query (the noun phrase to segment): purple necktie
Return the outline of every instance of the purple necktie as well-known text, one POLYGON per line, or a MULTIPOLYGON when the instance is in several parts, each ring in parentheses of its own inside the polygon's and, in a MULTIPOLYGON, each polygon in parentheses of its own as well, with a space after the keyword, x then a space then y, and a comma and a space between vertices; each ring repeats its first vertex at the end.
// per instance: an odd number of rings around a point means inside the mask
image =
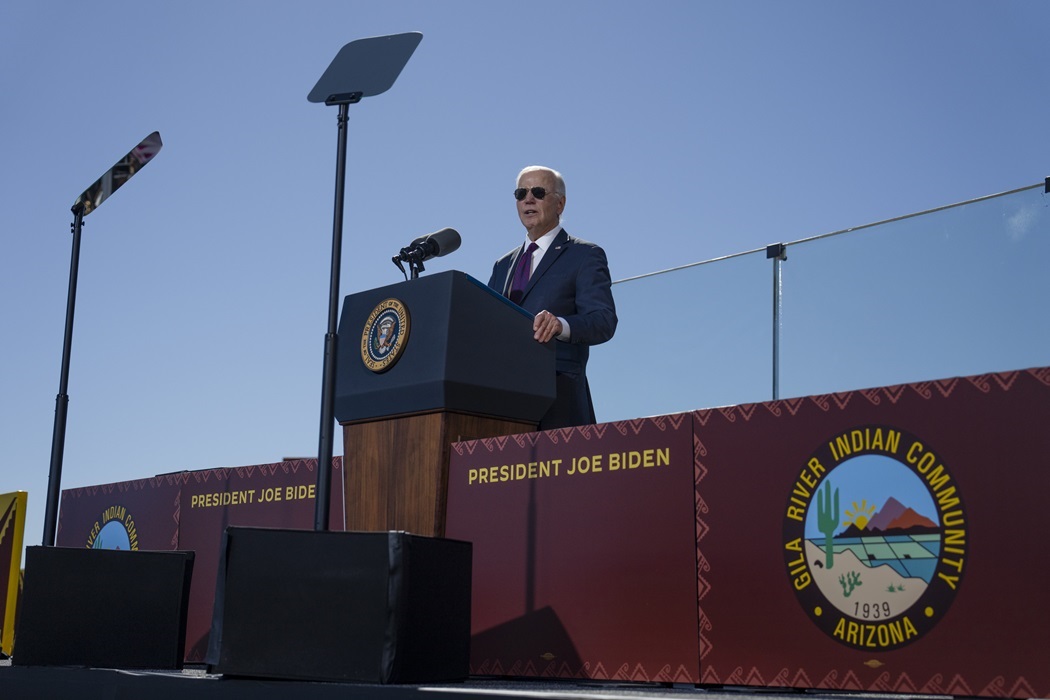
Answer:
POLYGON ((533 253, 537 249, 537 245, 534 241, 529 244, 526 250, 520 257, 517 263, 510 290, 509 299, 519 305, 524 294, 524 291, 530 279, 533 253))

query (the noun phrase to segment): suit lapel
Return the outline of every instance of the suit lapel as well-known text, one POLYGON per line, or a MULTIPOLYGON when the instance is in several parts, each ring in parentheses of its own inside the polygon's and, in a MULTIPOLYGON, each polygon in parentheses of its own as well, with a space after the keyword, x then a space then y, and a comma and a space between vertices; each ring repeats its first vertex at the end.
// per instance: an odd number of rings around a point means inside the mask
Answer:
POLYGON ((531 274, 529 281, 525 288, 523 298, 528 295, 531 290, 538 281, 561 255, 569 244, 568 234, 563 228, 553 241, 551 245, 544 254, 537 269, 531 274))
POLYGON ((509 298, 515 272, 518 262, 524 251, 524 246, 518 248, 516 255, 512 256, 510 263, 506 271, 502 293, 504 297, 509 298))

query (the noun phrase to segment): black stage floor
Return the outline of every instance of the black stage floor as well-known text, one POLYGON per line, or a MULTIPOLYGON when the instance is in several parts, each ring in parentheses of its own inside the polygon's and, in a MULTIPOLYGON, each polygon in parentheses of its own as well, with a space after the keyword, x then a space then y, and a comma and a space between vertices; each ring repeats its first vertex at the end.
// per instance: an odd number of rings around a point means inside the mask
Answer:
POLYGON ((380 700, 501 700, 507 698, 540 700, 725 700, 823 698, 868 698, 882 700, 917 698, 928 700, 945 696, 829 692, 823 691, 742 687, 707 687, 563 681, 515 680, 472 678, 461 683, 406 685, 384 685, 228 678, 192 669, 180 671, 131 671, 104 669, 11 666, 10 660, 0 661, 0 700, 26 700, 60 698, 74 700, 163 700, 189 698, 196 700, 284 699, 307 700, 352 700, 376 698, 380 700))

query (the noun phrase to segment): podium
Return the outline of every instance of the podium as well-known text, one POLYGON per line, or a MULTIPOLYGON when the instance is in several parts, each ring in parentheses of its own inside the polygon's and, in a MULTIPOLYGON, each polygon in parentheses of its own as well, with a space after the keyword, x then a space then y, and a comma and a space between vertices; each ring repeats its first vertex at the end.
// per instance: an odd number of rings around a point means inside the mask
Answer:
POLYGON ((533 339, 532 316, 466 273, 451 271, 346 296, 340 321, 334 413, 343 429, 347 530, 368 531, 402 530, 425 536, 444 537, 449 454, 452 442, 532 431, 555 397, 555 344, 539 344, 533 339))

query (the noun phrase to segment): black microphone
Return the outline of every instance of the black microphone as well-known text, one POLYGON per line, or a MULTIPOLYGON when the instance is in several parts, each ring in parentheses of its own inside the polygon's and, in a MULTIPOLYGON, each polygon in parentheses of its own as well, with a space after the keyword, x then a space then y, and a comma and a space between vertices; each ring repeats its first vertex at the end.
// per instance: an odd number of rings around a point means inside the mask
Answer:
POLYGON ((461 244, 461 236, 457 231, 451 228, 445 228, 436 232, 419 237, 402 249, 396 259, 412 262, 424 262, 432 258, 444 256, 457 250, 461 244))

